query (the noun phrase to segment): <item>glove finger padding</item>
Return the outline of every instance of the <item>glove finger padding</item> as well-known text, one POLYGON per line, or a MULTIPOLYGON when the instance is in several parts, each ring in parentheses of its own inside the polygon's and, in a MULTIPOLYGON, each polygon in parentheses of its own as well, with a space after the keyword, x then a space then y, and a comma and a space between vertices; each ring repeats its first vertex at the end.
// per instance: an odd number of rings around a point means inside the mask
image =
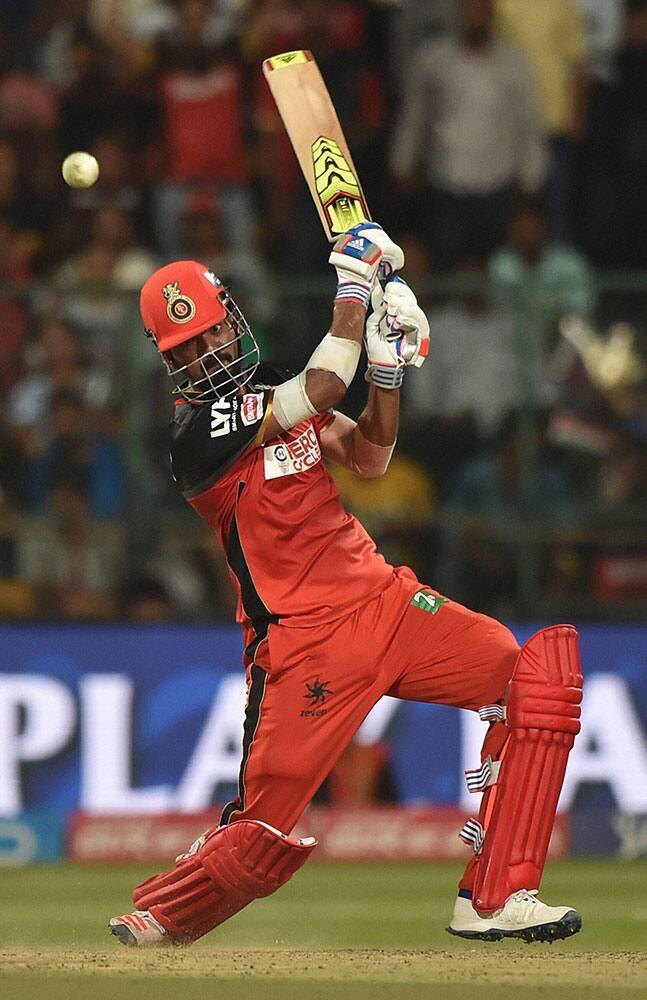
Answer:
POLYGON ((421 367, 428 354, 429 344, 429 326, 427 318, 422 309, 417 305, 406 304, 399 308, 391 315, 388 311, 384 319, 391 332, 390 336, 395 339, 396 348, 404 364, 410 366, 421 367))
POLYGON ((429 325, 426 315, 419 306, 415 295, 406 283, 397 277, 388 282, 383 293, 376 284, 371 300, 375 311, 370 318, 377 323, 382 334, 386 341, 394 346, 398 358, 406 365, 421 367, 428 354, 429 344, 429 325))

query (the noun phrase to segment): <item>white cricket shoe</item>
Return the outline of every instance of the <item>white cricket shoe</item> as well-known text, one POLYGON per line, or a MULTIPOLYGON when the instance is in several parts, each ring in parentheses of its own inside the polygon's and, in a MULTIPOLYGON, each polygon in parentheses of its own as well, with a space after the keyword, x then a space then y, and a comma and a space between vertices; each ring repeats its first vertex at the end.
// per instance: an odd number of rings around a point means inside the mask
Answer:
POLYGON ((573 935, 581 929, 582 919, 579 913, 572 908, 564 906, 552 907, 545 904, 538 899, 536 890, 529 891, 521 889, 513 893, 500 909, 484 917, 474 909, 470 899, 459 896, 456 901, 451 923, 447 930, 452 934, 466 938, 488 941, 498 941, 505 937, 520 938, 529 943, 533 941, 552 942, 573 935))
POLYGON ((175 943, 156 919, 147 910, 141 911, 137 910, 128 914, 111 918, 108 925, 111 933, 116 936, 122 944, 132 947, 164 946, 175 943))

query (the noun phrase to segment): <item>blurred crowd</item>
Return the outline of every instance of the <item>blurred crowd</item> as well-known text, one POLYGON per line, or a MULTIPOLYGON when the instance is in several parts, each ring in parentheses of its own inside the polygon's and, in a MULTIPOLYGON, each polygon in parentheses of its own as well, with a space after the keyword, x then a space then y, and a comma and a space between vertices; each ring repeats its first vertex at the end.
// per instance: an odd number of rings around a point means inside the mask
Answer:
MULTIPOLYGON (((647 608, 647 71, 647 0, 85 0, 0 0, 0 610, 2 618, 153 621, 229 618, 234 595, 215 545, 173 490, 164 441, 170 400, 163 370, 141 332, 136 293, 155 267, 179 256, 202 260, 230 283, 267 356, 289 365, 303 363, 325 330, 335 283, 318 219, 261 72, 262 59, 290 49, 311 48, 330 90, 374 214, 406 248, 408 277, 431 319, 433 353, 424 368, 406 377, 399 449, 385 478, 367 483, 336 469, 339 490, 391 560, 411 562, 422 579, 479 609, 505 617, 637 617, 647 608), (102 170, 94 188, 69 190, 59 174, 63 157, 78 148, 95 154, 102 170)), ((359 375, 347 400, 355 416, 365 391, 359 375)))

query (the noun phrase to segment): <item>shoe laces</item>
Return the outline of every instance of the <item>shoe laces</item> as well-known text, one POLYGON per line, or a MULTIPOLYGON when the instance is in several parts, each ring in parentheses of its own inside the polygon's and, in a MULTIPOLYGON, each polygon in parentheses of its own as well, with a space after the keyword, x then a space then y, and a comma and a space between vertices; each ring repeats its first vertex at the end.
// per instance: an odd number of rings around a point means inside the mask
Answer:
POLYGON ((508 902, 512 901, 519 906, 524 916, 528 915, 532 911, 539 901, 538 898, 538 890, 529 890, 521 889, 513 893, 509 898, 508 902))

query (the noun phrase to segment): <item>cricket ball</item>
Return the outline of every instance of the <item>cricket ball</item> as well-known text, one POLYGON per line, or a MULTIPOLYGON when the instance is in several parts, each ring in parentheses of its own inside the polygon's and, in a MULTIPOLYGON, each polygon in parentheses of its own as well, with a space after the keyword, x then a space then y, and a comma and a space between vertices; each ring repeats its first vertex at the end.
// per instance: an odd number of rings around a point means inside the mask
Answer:
POLYGON ((68 155, 64 160, 62 166, 62 175, 66 183, 72 188, 88 188, 95 183, 99 175, 99 165, 95 157, 86 152, 77 151, 68 155))

